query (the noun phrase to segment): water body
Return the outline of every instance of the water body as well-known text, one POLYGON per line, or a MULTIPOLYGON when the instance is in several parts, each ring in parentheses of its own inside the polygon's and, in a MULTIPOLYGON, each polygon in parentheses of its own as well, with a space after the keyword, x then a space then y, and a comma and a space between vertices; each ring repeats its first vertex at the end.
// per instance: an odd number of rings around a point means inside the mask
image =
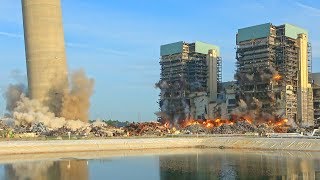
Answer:
POLYGON ((160 153, 144 155, 131 155, 125 154, 117 156, 104 157, 92 159, 67 158, 63 158, 52 160, 32 160, 28 159, 27 161, 15 160, 14 163, 6 163, 0 165, 0 178, 7 180, 69 180, 126 179, 135 180, 146 179, 165 180, 170 179, 174 180, 185 179, 280 179, 320 179, 320 158, 319 153, 297 152, 267 152, 223 150, 200 150, 186 151, 182 153, 160 153))

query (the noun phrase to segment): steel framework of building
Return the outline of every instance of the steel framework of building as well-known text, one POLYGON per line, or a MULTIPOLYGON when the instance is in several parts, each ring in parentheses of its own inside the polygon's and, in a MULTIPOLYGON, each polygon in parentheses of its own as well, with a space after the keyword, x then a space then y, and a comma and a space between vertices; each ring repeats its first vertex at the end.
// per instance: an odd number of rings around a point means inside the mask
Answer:
MULTIPOLYGON (((195 117, 194 103, 192 99, 197 96, 205 96, 209 104, 210 99, 207 99, 210 93, 209 82, 209 69, 208 58, 210 47, 203 51, 197 50, 198 43, 187 43, 183 42, 181 51, 165 53, 163 53, 160 59, 161 71, 160 83, 166 82, 165 83, 166 88, 161 89, 159 105, 160 103, 160 112, 166 111, 166 119, 173 119, 179 121, 190 118, 206 118, 204 114, 208 114, 209 109, 205 104, 203 115, 195 117)), ((217 56, 215 57, 216 62, 214 71, 216 79, 214 83, 216 83, 216 91, 219 91, 222 83, 222 61, 221 57, 217 56)), ((171 49, 175 49, 177 47, 170 47, 171 49)))
POLYGON ((310 122, 311 118, 313 122, 313 114, 312 96, 312 92, 311 88, 301 89, 301 77, 310 75, 307 83, 311 83, 311 44, 307 43, 307 58, 308 65, 306 69, 301 68, 301 56, 303 56, 303 47, 298 43, 305 43, 298 34, 305 34, 297 29, 296 38, 289 33, 290 28, 295 30, 298 28, 286 25, 275 26, 270 23, 242 29, 237 35, 237 53, 236 57, 237 61, 237 67, 236 78, 238 82, 240 90, 238 94, 238 99, 244 99, 249 106, 253 101, 253 97, 259 100, 262 104, 261 111, 279 116, 279 110, 282 110, 284 115, 288 118, 294 119, 299 125, 303 121, 310 122), (308 110, 304 111, 301 110, 302 107, 308 107, 308 110), (268 32, 265 34, 255 34, 263 31, 268 32), (299 91, 307 95, 299 95, 299 91), (298 101, 301 101, 300 106, 298 101))

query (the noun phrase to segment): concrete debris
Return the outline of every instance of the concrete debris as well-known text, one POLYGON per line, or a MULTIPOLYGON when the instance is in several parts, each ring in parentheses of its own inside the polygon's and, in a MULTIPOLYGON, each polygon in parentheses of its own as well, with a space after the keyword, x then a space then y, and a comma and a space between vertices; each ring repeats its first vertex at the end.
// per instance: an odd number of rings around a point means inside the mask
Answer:
POLYGON ((192 124, 194 125, 190 125, 186 127, 184 131, 182 131, 183 133, 188 134, 206 134, 210 133, 209 129, 202 126, 203 125, 197 124, 192 124))
POLYGON ((184 134, 240 134, 253 133, 261 135, 265 135, 269 133, 282 132, 296 132, 297 130, 289 126, 274 124, 268 124, 264 123, 256 125, 248 121, 226 122, 214 125, 206 121, 196 121, 187 125, 182 127, 180 126, 175 127, 166 123, 165 124, 158 122, 151 122, 131 123, 124 127, 116 127, 109 125, 104 122, 99 121, 89 124, 89 123, 77 129, 71 128, 67 124, 60 128, 53 129, 48 127, 42 122, 35 123, 23 126, 24 125, 15 126, 12 128, 2 121, 0 121, 0 128, 5 134, 1 137, 11 137, 7 132, 11 132, 18 137, 31 137, 30 133, 35 137, 41 136, 64 137, 68 136, 69 132, 73 137, 77 136, 88 137, 113 137, 136 136, 160 136, 184 134))
POLYGON ((245 121, 239 121, 232 125, 224 124, 218 127, 213 128, 211 132, 214 134, 243 134, 249 132, 256 132, 257 128, 256 126, 245 121))
POLYGON ((37 133, 38 135, 45 134, 49 132, 49 130, 43 123, 39 122, 40 123, 35 123, 31 128, 31 132, 37 133))
POLYGON ((9 127, 6 123, 1 120, 0 121, 0 130, 8 130, 9 128, 9 127))
POLYGON ((13 137, 13 130, 10 128, 11 127, 6 124, 8 123, 5 123, 5 121, 0 120, 0 137, 5 138, 9 138, 13 137))
POLYGON ((124 136, 125 134, 125 130, 124 132, 123 128, 117 128, 106 124, 106 123, 99 121, 97 122, 95 122, 89 126, 90 130, 90 134, 91 133, 96 137, 107 137, 120 136, 124 136))
POLYGON ((262 135, 266 135, 268 133, 274 133, 275 131, 273 127, 271 126, 266 125, 268 124, 260 124, 262 125, 258 125, 257 128, 256 132, 257 132, 262 135))
POLYGON ((171 132, 170 128, 165 125, 158 122, 146 122, 142 123, 132 123, 127 126, 123 129, 126 131, 129 136, 162 136, 167 134, 171 134, 172 130, 171 132))

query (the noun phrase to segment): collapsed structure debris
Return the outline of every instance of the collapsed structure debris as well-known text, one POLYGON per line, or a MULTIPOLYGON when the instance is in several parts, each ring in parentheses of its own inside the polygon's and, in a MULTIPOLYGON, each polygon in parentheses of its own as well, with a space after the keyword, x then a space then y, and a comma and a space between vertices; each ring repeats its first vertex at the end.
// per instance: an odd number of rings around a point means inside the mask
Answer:
POLYGON ((97 121, 97 122, 92 123, 89 127, 90 131, 86 134, 92 133, 95 137, 107 137, 120 136, 124 136, 125 134, 125 130, 123 128, 119 128, 108 125, 106 123, 97 121))
POLYGON ((1 122, 0 121, 1 132, 4 131, 8 134, 1 136, 3 137, 9 137, 8 133, 11 131, 17 137, 35 137, 39 136, 56 137, 68 136, 69 132, 72 136, 91 137, 113 137, 136 136, 160 136, 184 134, 233 134, 258 133, 262 135, 267 133, 280 132, 287 132, 290 126, 284 125, 266 124, 255 125, 246 121, 239 121, 234 123, 225 121, 220 123, 212 124, 207 121, 199 120, 197 121, 193 121, 183 126, 174 127, 167 124, 163 124, 159 122, 154 122, 132 123, 124 127, 119 128, 108 125, 103 122, 95 122, 78 129, 73 130, 65 126, 57 129, 51 129, 47 127, 42 123, 35 123, 29 126, 20 126, 10 127, 1 122))
POLYGON ((10 126, 4 121, 8 120, 4 118, 5 119, 1 119, 0 117, 0 137, 4 138, 8 137, 12 137, 13 131, 11 127, 10 129, 10 126))
POLYGON ((168 134, 172 133, 171 132, 170 128, 166 124, 162 124, 159 122, 145 122, 143 123, 132 123, 127 126, 124 129, 126 133, 127 131, 128 136, 162 136, 168 134))
POLYGON ((197 133, 204 134, 238 134, 253 133, 257 133, 261 135, 263 135, 267 133, 282 132, 287 132, 293 128, 287 123, 288 121, 289 120, 285 119, 276 123, 271 122, 255 124, 251 121, 246 119, 234 121, 226 120, 216 119, 214 120, 190 120, 185 122, 182 126, 182 132, 188 131, 187 134, 193 134, 197 133))
POLYGON ((0 121, 0 128, 1 130, 5 130, 9 129, 9 126, 6 124, 1 120, 0 121))

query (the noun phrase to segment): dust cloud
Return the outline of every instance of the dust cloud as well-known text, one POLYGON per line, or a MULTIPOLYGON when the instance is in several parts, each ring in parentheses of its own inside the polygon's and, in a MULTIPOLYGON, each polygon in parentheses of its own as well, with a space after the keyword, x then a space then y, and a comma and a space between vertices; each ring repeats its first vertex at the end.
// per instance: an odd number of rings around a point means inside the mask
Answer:
POLYGON ((26 127, 36 123, 43 123, 47 127, 51 129, 58 129, 64 127, 75 131, 76 130, 81 129, 87 127, 88 116, 90 104, 90 98, 93 93, 94 83, 94 79, 88 78, 83 70, 77 70, 71 74, 70 79, 70 89, 63 94, 62 101, 62 105, 60 111, 61 112, 58 116, 54 113, 50 111, 48 107, 44 105, 35 99, 30 99, 27 97, 26 86, 22 84, 10 84, 6 91, 3 95, 6 100, 6 108, 10 116, 14 121, 15 126, 22 126, 26 127))
POLYGON ((67 119, 78 119, 84 122, 88 120, 88 116, 90 104, 90 98, 93 93, 94 84, 94 80, 87 77, 84 71, 85 70, 79 70, 74 72, 71 76, 70 87, 70 91, 65 94, 64 95, 62 101, 61 116, 67 119))

